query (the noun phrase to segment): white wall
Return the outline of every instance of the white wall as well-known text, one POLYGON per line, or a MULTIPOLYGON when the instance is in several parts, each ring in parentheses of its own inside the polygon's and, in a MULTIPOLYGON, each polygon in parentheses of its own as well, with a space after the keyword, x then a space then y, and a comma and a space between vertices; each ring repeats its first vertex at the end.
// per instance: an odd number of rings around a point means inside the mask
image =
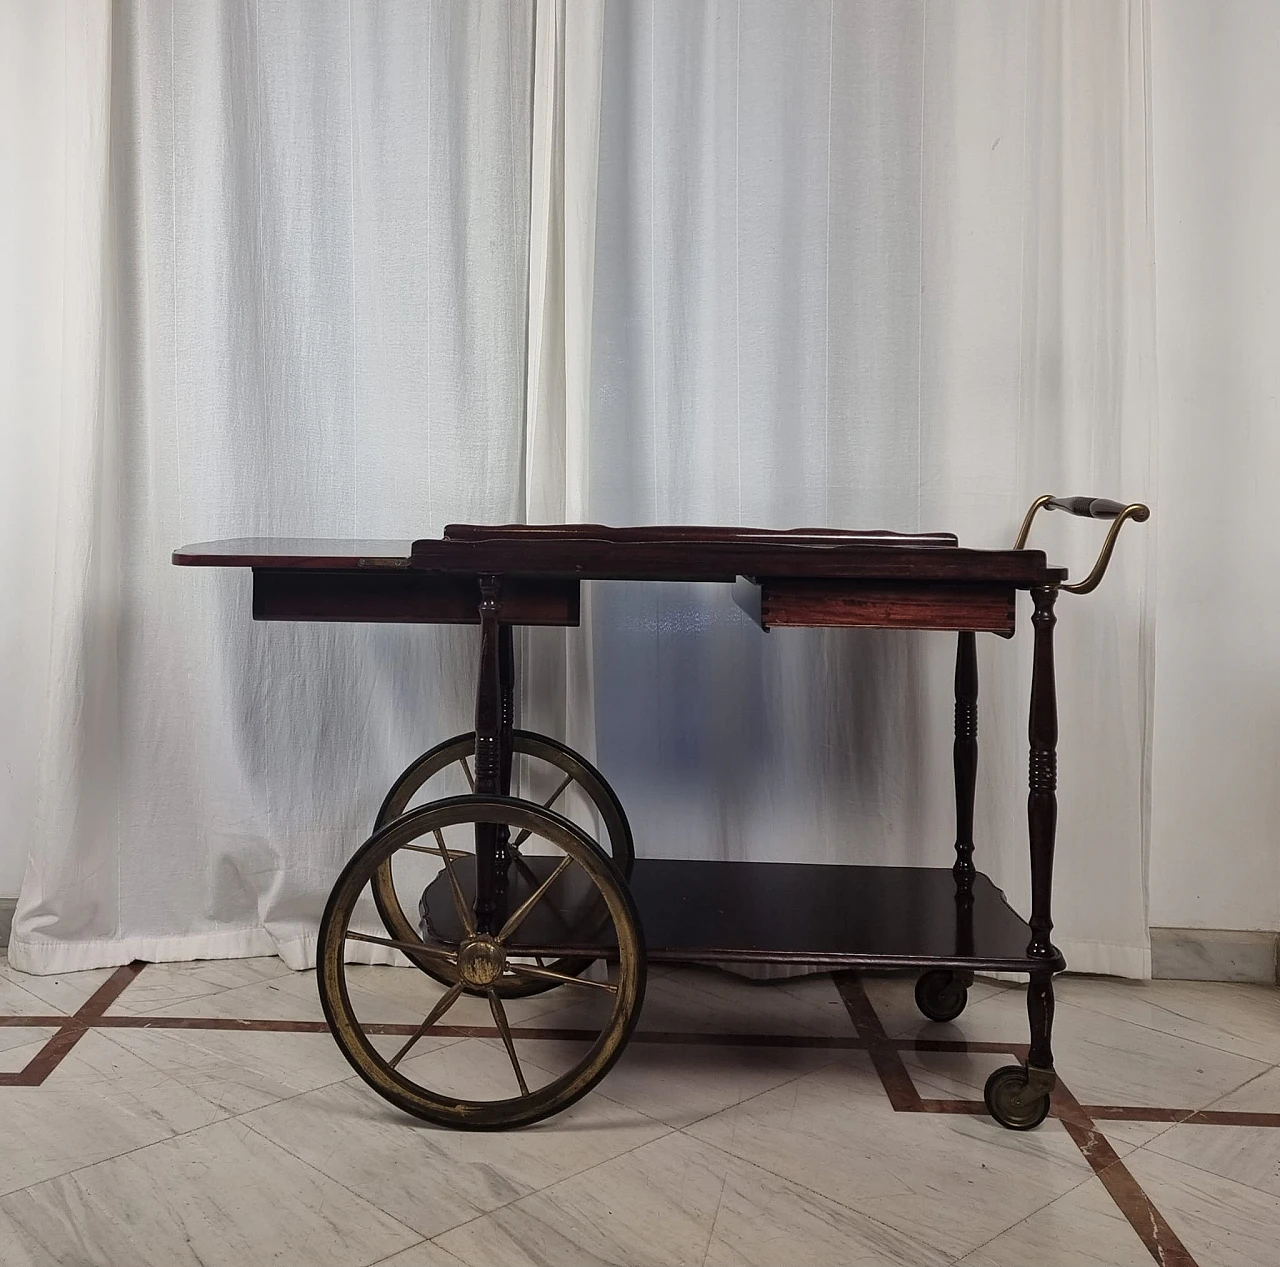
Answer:
POLYGON ((1152 5, 1153 120, 1160 429, 1159 501, 1152 526, 1159 535, 1150 921, 1153 926, 1280 929, 1280 433, 1280 4, 1250 0, 1157 0, 1152 5))

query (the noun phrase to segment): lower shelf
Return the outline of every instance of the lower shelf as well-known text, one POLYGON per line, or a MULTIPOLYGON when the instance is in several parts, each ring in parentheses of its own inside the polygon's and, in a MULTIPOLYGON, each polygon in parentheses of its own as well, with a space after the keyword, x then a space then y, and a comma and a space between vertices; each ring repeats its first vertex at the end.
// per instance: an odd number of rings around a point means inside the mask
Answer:
MULTIPOLYGON (((1061 971, 1065 962, 1027 959, 1030 929, 987 876, 978 873, 970 895, 958 894, 950 869, 714 861, 636 859, 630 882, 650 960, 684 962, 769 962, 852 967, 904 968, 959 967, 982 971, 1061 971)), ((508 948, 513 953, 551 956, 588 953, 607 958, 611 949, 595 932, 607 924, 591 899, 584 905, 572 890, 556 889, 557 901, 543 903, 524 923, 508 948)), ((435 939, 454 943, 461 936, 446 879, 441 875, 424 893, 425 910, 435 939)), ((527 868, 513 868, 508 903, 513 910, 549 872, 553 860, 527 855, 527 868)), ((458 869, 468 900, 473 894, 473 873, 466 861, 458 869)))

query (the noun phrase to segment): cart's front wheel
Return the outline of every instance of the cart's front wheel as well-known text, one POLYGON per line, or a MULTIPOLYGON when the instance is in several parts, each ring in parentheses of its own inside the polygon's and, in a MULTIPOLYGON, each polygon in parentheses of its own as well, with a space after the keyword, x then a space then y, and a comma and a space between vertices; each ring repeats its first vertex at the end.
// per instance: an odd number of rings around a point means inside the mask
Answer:
POLYGON ((1024 1131, 1034 1129, 1044 1121, 1050 1110, 1050 1091, 1033 1085, 1026 1067, 1019 1065, 998 1067, 989 1077, 984 1087, 984 1099, 989 1112, 999 1124, 1009 1129, 1024 1131))
POLYGON ((340 874, 320 925, 317 972, 320 997, 330 1029, 348 1061, 369 1085, 392 1104, 435 1124, 466 1129, 491 1129, 529 1125, 569 1106, 595 1086, 619 1055, 635 1024, 644 994, 646 954, 631 895, 610 861, 572 822, 534 803, 503 797, 461 796, 432 803, 396 818, 363 845, 340 874), (435 856, 441 869, 423 897, 424 910, 435 900, 448 908, 433 924, 451 926, 438 938, 403 943, 382 933, 370 890, 379 869, 400 853, 435 856), (512 835, 526 832, 538 842, 523 868, 512 868, 504 908, 489 928, 476 925, 475 902, 475 824, 505 825, 512 835), (375 970, 346 963, 352 943, 369 943, 401 950, 419 965, 429 960, 452 985, 444 986, 425 973, 375 970), (504 999, 503 985, 528 980, 562 988, 563 1001, 504 999), (588 977, 560 973, 552 964, 569 950, 600 969, 588 977), (518 1028, 524 1016, 559 1009, 554 1030, 518 1028))

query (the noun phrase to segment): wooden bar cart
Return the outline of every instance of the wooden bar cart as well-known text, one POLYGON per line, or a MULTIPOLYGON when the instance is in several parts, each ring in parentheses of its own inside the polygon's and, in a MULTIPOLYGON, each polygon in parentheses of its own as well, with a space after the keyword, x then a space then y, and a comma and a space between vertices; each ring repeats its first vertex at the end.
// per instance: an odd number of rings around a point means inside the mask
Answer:
POLYGON ((440 539, 395 543, 253 539, 188 546, 173 555, 179 565, 251 567, 255 620, 477 623, 480 632, 475 731, 440 743, 407 767, 386 795, 371 836, 347 863, 332 892, 321 924, 317 967, 320 996, 332 1034, 356 1071, 385 1099, 432 1123, 473 1130, 527 1126, 574 1103, 603 1077, 623 1049, 640 1013, 648 962, 755 962, 917 970, 916 1001, 926 1017, 944 1022, 960 1015, 975 971, 1028 973, 1029 1059, 994 1072, 984 1094, 992 1117, 1010 1129, 1032 1129, 1046 1117, 1055 1080, 1052 1055, 1053 977, 1066 963, 1050 939, 1056 808, 1055 604, 1060 592, 1087 593, 1101 581, 1122 524, 1149 518, 1145 505, 1046 496, 1032 504, 1012 551, 962 549, 951 534, 681 527, 615 529, 594 525, 451 526, 440 539), (600 771, 562 742, 515 727, 515 625, 577 625, 582 581, 605 580, 723 582, 765 629, 793 626, 908 628, 957 632, 954 764, 956 803, 955 862, 950 869, 637 859, 624 809, 600 771), (1034 648, 1030 708, 1030 918, 1023 921, 974 862, 973 820, 977 764, 977 633, 1014 635, 1017 590, 1031 593, 1034 648), (477 1067, 474 1087, 439 1082, 421 1040, 466 996, 488 1003, 505 1074, 477 1067), (348 962, 353 941, 399 951, 420 971, 422 1024, 406 1036, 370 1014, 348 962), (1093 572, 1076 585, 1025 541, 1040 508, 1112 521, 1093 572), (522 1059, 508 1013, 552 989, 565 997, 554 1017, 559 1038, 522 1059))

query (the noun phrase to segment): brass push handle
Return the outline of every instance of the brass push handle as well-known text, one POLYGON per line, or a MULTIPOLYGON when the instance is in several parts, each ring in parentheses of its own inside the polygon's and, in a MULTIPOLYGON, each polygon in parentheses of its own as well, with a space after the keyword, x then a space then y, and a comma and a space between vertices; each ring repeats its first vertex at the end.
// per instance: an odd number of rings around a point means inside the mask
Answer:
POLYGON ((1094 566, 1084 580, 1071 584, 1063 583, 1060 589, 1077 594, 1086 594, 1095 589, 1102 580, 1111 559, 1120 530, 1126 521, 1144 522, 1151 516, 1149 507, 1141 503, 1124 504, 1107 499, 1082 497, 1059 498, 1052 495, 1042 495, 1033 502, 1024 519, 1015 543, 1014 549, 1024 549, 1035 516, 1040 509, 1061 510, 1077 516, 1111 520, 1112 524, 1094 566))

